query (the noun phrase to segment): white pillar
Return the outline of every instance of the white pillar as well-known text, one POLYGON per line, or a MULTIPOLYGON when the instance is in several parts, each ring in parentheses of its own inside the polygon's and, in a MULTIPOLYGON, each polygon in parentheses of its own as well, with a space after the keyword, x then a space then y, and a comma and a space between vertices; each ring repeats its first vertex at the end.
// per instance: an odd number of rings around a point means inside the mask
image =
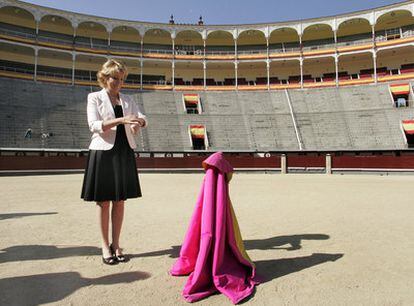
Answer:
POLYGON ((339 58, 337 54, 335 54, 335 81, 337 88, 339 85, 339 75, 338 66, 339 58))
POLYGON ((267 89, 270 90, 270 67, 269 50, 269 39, 270 38, 266 37, 267 54, 266 66, 267 70, 267 89))
POLYGON ((144 63, 141 57, 140 66, 140 88, 142 91, 143 87, 143 69, 144 63))
POLYGON ((270 61, 269 58, 266 62, 267 74, 267 87, 269 91, 270 89, 270 61))
POLYGON ((37 37, 39 33, 39 20, 36 20, 36 40, 37 38, 37 37))
POLYGON ((235 51, 235 63, 234 61, 235 67, 235 83, 236 89, 237 91, 238 84, 237 77, 238 79, 237 64, 238 53, 237 46, 237 39, 234 39, 235 51))
POLYGON ((375 25, 372 25, 372 43, 375 44, 375 25))
POLYGON ((175 87, 175 62, 173 59, 172 64, 172 86, 174 90, 175 87))
POLYGON ((34 80, 36 83, 37 79, 37 74, 38 58, 38 50, 36 47, 35 52, 35 58, 34 73, 34 80))
POLYGON ((207 85, 206 84, 206 62, 207 61, 203 60, 203 86, 205 90, 206 88, 207 85))
POLYGON ((373 56, 374 72, 374 83, 377 84, 377 64, 376 62, 377 56, 375 48, 373 51, 373 56))
POLYGON ((141 37, 140 44, 140 51, 141 49, 140 55, 141 53, 140 58, 140 88, 142 91, 143 87, 143 37, 141 37))
POLYGON ((286 174, 287 172, 287 161, 286 154, 281 154, 280 159, 281 157, 281 172, 282 174, 286 174))
POLYGON ((175 39, 176 38, 172 37, 172 53, 173 57, 172 62, 172 86, 174 90, 175 87, 175 39))
POLYGON ((235 67, 235 85, 237 91, 238 89, 238 79, 237 81, 238 77, 238 63, 236 59, 234 63, 235 67))
POLYGON ((300 62, 300 85, 302 89, 303 87, 303 60, 302 55, 301 53, 300 62))
POLYGON ((76 84, 75 83, 75 65, 76 55, 74 51, 72 54, 72 85, 76 84))
POLYGON ((74 26, 73 40, 73 46, 75 46, 76 32, 77 28, 75 27, 74 26))
POLYGON ((332 174, 332 159, 331 154, 326 154, 326 174, 332 174))

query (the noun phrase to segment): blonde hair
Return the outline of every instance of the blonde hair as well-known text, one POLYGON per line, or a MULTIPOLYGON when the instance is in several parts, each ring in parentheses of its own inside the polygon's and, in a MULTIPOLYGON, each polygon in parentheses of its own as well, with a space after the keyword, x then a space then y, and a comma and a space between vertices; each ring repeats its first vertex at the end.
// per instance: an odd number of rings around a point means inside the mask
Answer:
POLYGON ((126 79, 128 72, 127 68, 125 64, 119 61, 112 59, 108 59, 102 66, 100 70, 97 74, 97 79, 99 84, 101 88, 106 88, 106 82, 109 77, 113 76, 117 73, 120 72, 124 73, 124 79, 126 79))

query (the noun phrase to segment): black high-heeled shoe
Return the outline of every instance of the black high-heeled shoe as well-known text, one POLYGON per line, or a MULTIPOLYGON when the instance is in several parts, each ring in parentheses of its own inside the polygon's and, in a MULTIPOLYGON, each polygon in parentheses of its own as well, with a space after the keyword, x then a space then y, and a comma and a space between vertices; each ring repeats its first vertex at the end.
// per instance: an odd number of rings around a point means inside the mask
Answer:
POLYGON ((102 260, 104 264, 110 265, 114 265, 118 264, 118 263, 117 259, 113 256, 106 258, 102 256, 102 260))
POLYGON ((123 254, 117 255, 114 248, 113 249, 112 243, 109 247, 112 254, 112 256, 117 262, 121 262, 123 263, 128 261, 128 258, 124 255, 123 254))

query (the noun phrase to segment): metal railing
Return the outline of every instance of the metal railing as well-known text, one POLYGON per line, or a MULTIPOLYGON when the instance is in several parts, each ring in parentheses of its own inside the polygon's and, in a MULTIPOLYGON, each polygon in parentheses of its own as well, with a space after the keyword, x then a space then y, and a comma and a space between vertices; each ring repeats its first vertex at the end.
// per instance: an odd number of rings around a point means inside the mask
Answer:
POLYGON ((0 70, 4 71, 8 71, 13 72, 27 74, 33 75, 34 74, 34 70, 32 70, 21 68, 8 66, 0 65, 0 70))
MULTIPOLYGON (((70 46, 77 46, 103 50, 115 50, 140 52, 140 47, 109 45, 96 42, 91 38, 88 42, 84 41, 68 40, 62 38, 45 36, 41 34, 37 35, 37 39, 44 42, 50 42, 70 46)), ((324 44, 312 46, 306 46, 302 47, 303 51, 320 50, 346 46, 355 46, 372 43, 372 38, 365 38, 350 41, 346 41, 329 44, 324 44)), ((410 29, 404 30, 401 28, 387 29, 382 33, 375 37, 375 41, 379 42, 399 38, 405 38, 414 36, 414 30, 410 29)), ((2 34, 19 37, 27 39, 36 40, 36 34, 10 29, 0 28, 0 34, 2 34)), ((269 53, 286 53, 297 52, 301 50, 300 47, 289 47, 275 48, 269 47, 269 53)), ((173 52, 178 55, 194 55, 199 56, 204 54, 203 50, 197 49, 192 50, 182 49, 177 49, 173 52)), ((158 54, 173 54, 172 45, 170 49, 143 48, 143 54, 153 53, 158 54)), ((235 55, 235 50, 210 50, 206 49, 205 54, 208 55, 235 55)), ((252 50, 238 50, 237 54, 267 54, 267 49, 254 49, 252 50)))
POLYGON ((73 40, 65 40, 61 38, 53 37, 51 37, 39 35, 38 38, 39 41, 55 43, 67 45, 72 46, 73 44, 73 40))

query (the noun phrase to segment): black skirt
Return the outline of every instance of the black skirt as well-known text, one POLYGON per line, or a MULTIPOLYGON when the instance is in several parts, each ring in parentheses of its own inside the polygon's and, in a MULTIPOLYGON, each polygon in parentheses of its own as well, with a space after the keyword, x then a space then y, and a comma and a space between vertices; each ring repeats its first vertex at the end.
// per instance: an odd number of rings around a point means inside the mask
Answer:
MULTIPOLYGON (((85 171, 82 189, 81 196, 85 201, 93 201, 97 202, 110 201, 117 201, 140 197, 142 196, 139 181, 136 164, 134 151, 130 147, 126 135, 124 125, 117 125, 116 138, 113 148, 109 150, 90 150, 87 161, 87 165, 85 171)), ((122 107, 118 104, 114 109, 116 118, 123 117, 122 107)))

